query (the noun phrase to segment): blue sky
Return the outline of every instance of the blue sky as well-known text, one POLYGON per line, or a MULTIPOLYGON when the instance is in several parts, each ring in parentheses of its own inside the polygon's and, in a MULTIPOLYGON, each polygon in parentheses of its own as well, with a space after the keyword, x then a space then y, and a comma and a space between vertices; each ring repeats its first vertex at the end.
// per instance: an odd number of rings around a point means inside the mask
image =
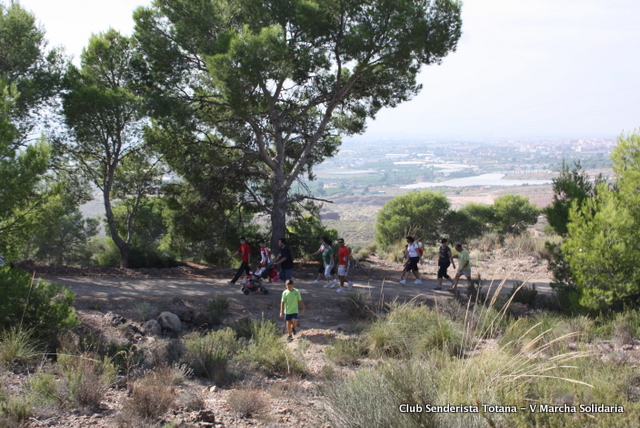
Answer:
MULTIPOLYGON (((358 140, 387 139, 414 139, 479 141, 517 139, 612 138, 640 127, 640 26, 636 23, 640 12, 640 0, 466 0, 463 5, 463 34, 456 51, 445 58, 442 65, 425 68, 419 77, 425 87, 418 96, 394 109, 382 111, 358 140)), ((132 12, 136 6, 151 4, 145 0, 21 0, 22 6, 33 12, 44 27, 51 46, 62 46, 77 58, 90 35, 113 27, 128 35, 133 29, 132 12)))

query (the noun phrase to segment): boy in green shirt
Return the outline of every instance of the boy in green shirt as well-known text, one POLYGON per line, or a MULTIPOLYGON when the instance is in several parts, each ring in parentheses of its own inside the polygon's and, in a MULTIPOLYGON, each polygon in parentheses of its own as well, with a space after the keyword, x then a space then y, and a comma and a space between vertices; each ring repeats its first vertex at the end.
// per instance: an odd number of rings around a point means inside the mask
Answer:
POLYGON ((285 318, 288 334, 288 341, 294 340, 292 334, 295 334, 295 328, 298 323, 298 304, 299 302, 302 308, 300 312, 301 316, 305 311, 305 306, 300 294, 299 290, 295 289, 293 281, 289 279, 285 283, 287 289, 282 294, 280 313, 280 318, 285 318))

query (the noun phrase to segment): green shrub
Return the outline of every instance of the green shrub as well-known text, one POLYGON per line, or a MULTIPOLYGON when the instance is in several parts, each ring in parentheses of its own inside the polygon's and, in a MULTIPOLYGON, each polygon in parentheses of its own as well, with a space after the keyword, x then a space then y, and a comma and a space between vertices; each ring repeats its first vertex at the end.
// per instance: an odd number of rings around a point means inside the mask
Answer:
POLYGON ((238 361, 245 364, 255 363, 266 375, 285 375, 300 374, 304 372, 304 367, 300 361, 287 349, 277 326, 271 321, 260 320, 262 321, 252 321, 252 334, 248 346, 240 351, 238 355, 238 361))
POLYGON ((210 301, 209 300, 208 309, 211 319, 213 325, 219 325, 227 314, 228 310, 228 298, 223 295, 218 295, 210 301))
POLYGON ((337 364, 345 366, 356 364, 359 359, 367 356, 367 352, 366 349, 361 341, 357 339, 345 339, 347 340, 338 339, 333 342, 332 346, 328 347, 325 351, 326 357, 330 360, 334 361, 337 364))
POLYGON ((32 331, 14 326, 5 330, 0 332, 0 364, 10 368, 17 364, 22 366, 32 364, 37 357, 39 348, 37 344, 34 340, 32 331))
POLYGON ((463 340, 462 327, 423 305, 419 305, 412 302, 392 305, 388 315, 375 321, 365 334, 365 342, 370 353, 374 356, 381 356, 407 358, 414 356, 424 355, 435 350, 443 350, 452 355, 460 353, 463 340))
POLYGON ((225 329, 211 332, 203 336, 192 337, 186 340, 186 349, 185 362, 193 369, 194 375, 211 379, 218 385, 224 385, 230 380, 227 368, 227 364, 229 360, 236 352, 238 346, 235 333, 230 327, 225 329))
POLYGON ((377 427, 396 428, 435 427, 434 414, 423 412, 401 413, 398 408, 402 404, 420 404, 433 403, 436 397, 435 376, 438 369, 427 360, 395 363, 381 365, 374 369, 359 370, 353 377, 340 377, 326 386, 325 395, 329 408, 329 415, 333 426, 348 428, 377 427))
POLYGON ((31 276, 25 271, 3 267, 0 271, 0 330, 15 326, 19 326, 30 329, 38 337, 54 338, 59 331, 76 327, 79 323, 73 308, 74 295, 69 289, 58 284, 32 280, 31 276))
POLYGON ((15 422, 22 424, 32 417, 34 410, 32 401, 29 397, 12 395, 2 402, 0 402, 0 422, 3 422, 1 416, 7 419, 8 425, 15 422))
POLYGON ((138 303, 134 306, 134 310, 135 310, 139 318, 143 323, 155 317, 158 313, 158 308, 154 305, 147 301, 142 302, 138 303))
POLYGON ((176 397, 176 393, 166 372, 150 372, 143 378, 134 383, 131 394, 128 399, 124 402, 122 411, 124 416, 129 419, 141 418, 147 420, 153 420, 158 418, 164 414, 175 405, 176 397))

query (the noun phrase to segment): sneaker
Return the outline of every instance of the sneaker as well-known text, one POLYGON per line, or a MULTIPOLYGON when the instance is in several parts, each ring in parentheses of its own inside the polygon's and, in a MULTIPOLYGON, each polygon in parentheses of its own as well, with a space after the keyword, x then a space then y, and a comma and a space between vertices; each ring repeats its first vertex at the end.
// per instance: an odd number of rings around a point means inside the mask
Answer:
POLYGON ((333 283, 328 282, 324 284, 323 287, 324 288, 329 288, 332 284, 333 283))
POLYGON ((399 278, 395 281, 400 282, 401 282, 405 279, 402 278, 399 278))
POLYGON ((349 289, 353 288, 354 283, 352 282, 354 281, 349 281, 348 283, 348 287, 349 289))
POLYGON ((337 282, 332 282, 328 284, 330 285, 327 287, 332 289, 335 288, 337 284, 335 283, 337 282))
POLYGON ((344 293, 345 291, 346 290, 342 287, 340 287, 335 291, 339 293, 344 293))
POLYGON ((443 288, 439 285, 435 287, 436 290, 440 290, 443 288))
POLYGON ((321 282, 317 279, 312 282, 316 284, 320 283, 321 282))
POLYGON ((235 285, 235 282, 233 281, 229 281, 228 284, 233 285, 235 285))
POLYGON ((287 339, 288 342, 290 342, 294 339, 293 338, 290 334, 287 339))
POLYGON ((403 285, 406 285, 406 280, 404 279, 400 279, 398 282, 403 285))
POLYGON ((416 279, 414 282, 415 285, 421 285, 422 283, 423 282, 419 279, 416 279))

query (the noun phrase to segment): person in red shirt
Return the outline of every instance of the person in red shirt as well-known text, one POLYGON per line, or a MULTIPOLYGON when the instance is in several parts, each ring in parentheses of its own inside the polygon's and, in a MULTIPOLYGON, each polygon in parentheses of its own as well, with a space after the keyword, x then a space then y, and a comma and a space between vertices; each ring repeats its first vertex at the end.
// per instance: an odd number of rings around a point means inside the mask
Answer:
POLYGON ((350 290, 353 286, 353 282, 347 280, 349 265, 350 250, 345 244, 344 239, 340 238, 337 240, 339 248, 338 251, 338 276, 340 283, 340 287, 336 291, 340 293, 346 291, 344 285, 346 281, 350 290))
POLYGON ((240 246, 237 251, 228 258, 229 259, 241 254, 241 264, 236 273, 234 277, 228 284, 235 284, 242 274, 243 271, 246 272, 246 275, 250 275, 249 262, 250 264, 251 248, 247 243, 245 238, 241 236, 240 241, 240 246))

